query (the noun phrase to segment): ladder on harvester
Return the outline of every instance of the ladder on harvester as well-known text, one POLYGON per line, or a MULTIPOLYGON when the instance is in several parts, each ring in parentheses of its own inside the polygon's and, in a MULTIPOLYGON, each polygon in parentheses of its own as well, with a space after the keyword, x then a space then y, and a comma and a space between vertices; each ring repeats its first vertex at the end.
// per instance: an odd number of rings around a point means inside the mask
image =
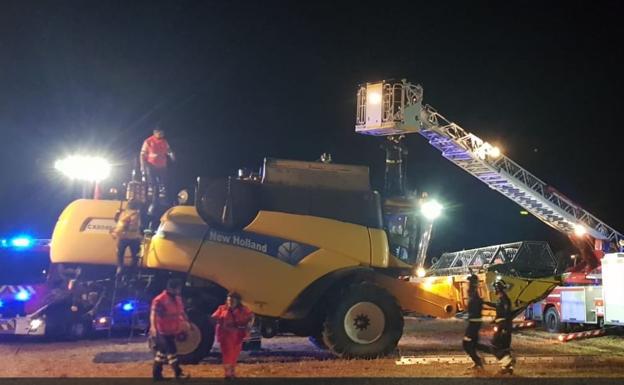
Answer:
POLYGON ((356 123, 356 132, 364 134, 385 136, 418 133, 425 137, 431 145, 438 149, 444 157, 516 203, 545 223, 559 231, 568 234, 579 231, 586 232, 595 239, 612 242, 618 247, 624 240, 623 235, 579 206, 550 186, 505 156, 495 147, 463 129, 458 125, 449 121, 428 105, 422 105, 422 87, 412 85, 404 80, 400 83, 369 83, 361 87, 357 96, 358 105, 356 123))

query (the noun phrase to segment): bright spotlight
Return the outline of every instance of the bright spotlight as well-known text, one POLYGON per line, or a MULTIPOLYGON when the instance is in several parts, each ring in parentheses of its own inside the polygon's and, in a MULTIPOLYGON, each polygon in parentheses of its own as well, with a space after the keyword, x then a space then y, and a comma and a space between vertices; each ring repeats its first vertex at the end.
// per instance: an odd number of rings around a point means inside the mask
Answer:
POLYGON ((422 204, 421 208, 421 212, 426 219, 430 220, 434 220, 440 216, 443 209, 443 206, 435 200, 430 200, 422 204))
POLYGON ((489 151, 488 155, 493 158, 497 158, 501 156, 501 152, 499 148, 495 146, 493 146, 489 151))
POLYGON ((583 225, 579 224, 576 224, 572 227, 574 227, 574 233, 577 237, 581 237, 587 234, 587 230, 583 225))
POLYGON ((381 103, 382 97, 380 93, 375 92, 371 92, 368 96, 368 100, 370 104, 377 105, 381 103))
POLYGON ((73 155, 64 159, 55 161, 55 168, 68 177, 68 178, 93 182, 99 182, 109 177, 111 170, 111 164, 104 158, 92 156, 73 155))

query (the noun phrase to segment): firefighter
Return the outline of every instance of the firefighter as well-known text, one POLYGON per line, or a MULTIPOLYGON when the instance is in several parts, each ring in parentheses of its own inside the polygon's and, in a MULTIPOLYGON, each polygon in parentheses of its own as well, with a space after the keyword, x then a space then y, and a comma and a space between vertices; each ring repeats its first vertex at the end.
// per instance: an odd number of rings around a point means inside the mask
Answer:
POLYGON ((495 332, 492 338, 492 352, 500 363, 501 367, 498 374, 513 374, 515 360, 511 353, 511 346, 513 322, 513 314, 511 308, 511 302, 505 291, 506 285, 503 281, 497 280, 493 285, 495 292, 498 297, 498 301, 494 304, 486 303, 489 305, 494 305, 496 309, 495 326, 496 324, 495 332))
POLYGON ((473 365, 468 369, 480 371, 483 370, 483 360, 477 353, 477 349, 479 341, 479 332, 482 325, 482 320, 481 316, 483 305, 483 301, 478 292, 479 280, 475 274, 470 274, 467 279, 469 285, 468 290, 468 316, 467 320, 468 324, 463 339, 463 350, 469 355, 473 362, 473 365))
POLYGON ((143 143, 140 154, 140 167, 143 178, 147 180, 148 184, 152 192, 152 204, 158 206, 158 198, 162 189, 166 201, 167 174, 168 160, 175 161, 175 156, 168 142, 165 138, 165 132, 158 124, 153 131, 153 135, 147 138, 143 143))
POLYGON ((117 273, 118 277, 123 271, 124 265, 124 257, 126 249, 130 249, 132 259, 131 268, 134 269, 138 263, 138 257, 140 250, 142 236, 141 235, 141 225, 140 202, 132 198, 127 204, 126 209, 120 214, 115 228, 111 230, 111 234, 117 241, 117 273))
POLYGON ((216 330, 216 335, 221 347, 222 357, 222 361, 224 368, 225 378, 230 379, 235 377, 235 367, 242 348, 243 341, 248 336, 254 321, 254 316, 252 312, 242 304, 240 295, 231 291, 227 296, 225 304, 220 306, 212 315, 212 319, 216 321, 217 325, 216 330))
POLYGON ((160 294, 154 298, 151 305, 150 318, 150 338, 155 339, 155 355, 152 374, 154 380, 159 381, 164 379, 162 373, 164 364, 167 363, 172 367, 176 379, 185 379, 189 377, 183 371, 179 364, 177 356, 176 337, 179 333, 190 330, 190 325, 186 314, 184 308, 181 296, 182 282, 178 279, 170 279, 167 283, 166 289, 160 294))

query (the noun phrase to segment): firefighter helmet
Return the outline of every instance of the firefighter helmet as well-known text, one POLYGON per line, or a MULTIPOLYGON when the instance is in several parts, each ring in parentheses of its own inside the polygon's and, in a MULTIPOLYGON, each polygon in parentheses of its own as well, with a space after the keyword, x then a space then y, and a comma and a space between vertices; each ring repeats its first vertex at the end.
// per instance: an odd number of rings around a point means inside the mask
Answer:
POLYGON ((478 276, 472 273, 466 277, 466 279, 468 282, 470 286, 478 286, 479 282, 479 280, 478 276))
POLYGON ((506 283, 504 281, 500 280, 496 280, 492 285, 494 289, 496 292, 500 292, 504 291, 507 287, 506 283))

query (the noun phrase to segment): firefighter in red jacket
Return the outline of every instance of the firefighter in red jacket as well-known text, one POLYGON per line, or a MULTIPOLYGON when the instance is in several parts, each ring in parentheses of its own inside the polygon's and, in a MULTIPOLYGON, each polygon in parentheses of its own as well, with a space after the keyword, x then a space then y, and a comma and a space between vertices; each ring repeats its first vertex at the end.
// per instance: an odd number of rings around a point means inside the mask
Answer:
POLYGON ((160 190, 163 189, 166 195, 167 171, 168 161, 175 161, 175 157, 168 142, 165 138, 164 130, 158 125, 153 131, 153 135, 147 138, 143 143, 140 154, 140 161, 141 171, 143 175, 152 189, 153 198, 153 202, 157 202, 160 190))
POLYGON ((170 279, 165 290, 153 299, 151 307, 150 318, 150 337, 155 339, 155 344, 156 352, 153 365, 153 379, 156 381, 163 380, 162 370, 165 363, 168 363, 173 369, 176 379, 180 379, 187 378, 179 364, 177 356, 176 340, 176 336, 180 333, 190 329, 190 325, 185 311, 181 296, 182 282, 178 279, 170 279))

